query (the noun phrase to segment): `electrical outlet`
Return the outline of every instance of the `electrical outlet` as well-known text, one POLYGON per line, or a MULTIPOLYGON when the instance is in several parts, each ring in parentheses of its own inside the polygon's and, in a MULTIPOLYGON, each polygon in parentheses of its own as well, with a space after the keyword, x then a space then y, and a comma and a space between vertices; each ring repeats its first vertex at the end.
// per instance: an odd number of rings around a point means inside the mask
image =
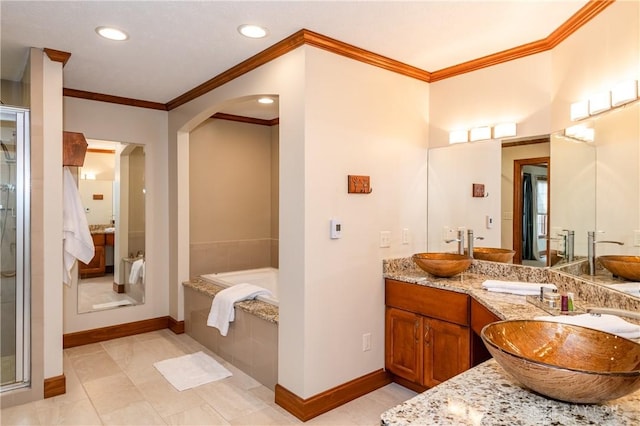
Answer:
POLYGON ((362 335, 362 348, 363 352, 370 351, 371 349, 371 333, 366 333, 362 335))
POLYGON ((635 248, 636 247, 640 247, 640 230, 634 230, 634 236, 633 240, 635 248))
POLYGON ((402 244, 406 245, 409 244, 410 233, 408 228, 403 228, 402 233, 402 244))
POLYGON ((386 248, 390 247, 391 243, 391 232, 389 231, 381 231, 380 234, 380 247, 382 248, 386 248))

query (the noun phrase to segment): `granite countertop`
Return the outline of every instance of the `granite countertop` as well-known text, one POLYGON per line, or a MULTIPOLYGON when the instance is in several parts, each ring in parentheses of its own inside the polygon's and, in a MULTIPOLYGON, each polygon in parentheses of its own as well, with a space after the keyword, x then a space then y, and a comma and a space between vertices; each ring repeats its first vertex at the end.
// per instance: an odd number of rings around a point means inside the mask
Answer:
POLYGON ((383 413, 381 417, 381 424, 386 426, 421 425, 585 425, 640 425, 640 392, 599 405, 574 404, 557 401, 536 394, 524 388, 510 376, 493 360, 489 360, 383 413))
MULTIPOLYGON (((381 414, 381 424, 387 426, 418 425, 592 425, 623 425, 640 424, 640 392, 599 405, 586 405, 566 403, 544 397, 524 388, 493 360, 489 360, 381 414)), ((529 270, 525 267, 519 267, 475 261, 469 271, 450 278, 435 278, 417 268, 410 259, 394 259, 385 262, 383 271, 386 278, 469 294, 499 317, 505 319, 525 319, 548 314, 539 308, 527 302, 525 296, 489 292, 481 288, 482 282, 490 278, 500 277, 506 280, 518 280, 532 282, 549 282, 549 275, 543 269, 529 270)))
MULTIPOLYGON (((279 311, 278 307, 263 301, 254 299, 244 301, 236 302, 235 306, 240 309, 256 316, 269 322, 277 324, 279 320, 279 311)), ((188 281, 183 282, 183 286, 207 295, 212 297, 225 288, 200 278, 193 278, 188 281)))

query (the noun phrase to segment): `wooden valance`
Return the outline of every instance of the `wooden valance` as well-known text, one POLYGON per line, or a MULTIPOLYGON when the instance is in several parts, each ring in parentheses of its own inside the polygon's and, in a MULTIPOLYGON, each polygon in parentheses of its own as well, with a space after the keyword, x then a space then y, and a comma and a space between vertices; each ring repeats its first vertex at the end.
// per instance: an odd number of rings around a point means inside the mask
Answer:
POLYGON ((83 166, 84 161, 88 145, 84 136, 82 133, 71 132, 63 131, 63 166, 74 166, 79 167, 83 166))

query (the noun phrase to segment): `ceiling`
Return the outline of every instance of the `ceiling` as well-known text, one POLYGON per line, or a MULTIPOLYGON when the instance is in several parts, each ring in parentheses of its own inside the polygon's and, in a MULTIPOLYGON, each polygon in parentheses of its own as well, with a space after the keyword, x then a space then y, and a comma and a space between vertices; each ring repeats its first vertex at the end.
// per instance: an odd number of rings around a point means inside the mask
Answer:
POLYGON ((20 81, 27 60, 29 47, 49 48, 73 54, 64 69, 64 88, 80 90, 161 103, 166 103, 303 28, 431 72, 544 38, 586 4, 587 0, 414 1, 88 1, 1 1, 0 5, 1 27, 1 79, 20 81), (94 29, 99 26, 115 26, 128 32, 130 39, 124 42, 108 41, 97 36, 94 29), (244 38, 237 31, 238 26, 247 22, 268 27, 269 37, 258 40, 244 38))

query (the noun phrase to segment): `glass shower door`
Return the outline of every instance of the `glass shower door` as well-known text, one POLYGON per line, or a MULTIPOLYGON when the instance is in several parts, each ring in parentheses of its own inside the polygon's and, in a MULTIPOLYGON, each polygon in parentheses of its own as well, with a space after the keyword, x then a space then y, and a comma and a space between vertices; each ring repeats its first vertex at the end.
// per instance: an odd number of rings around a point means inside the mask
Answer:
POLYGON ((29 123, 29 111, 25 109, 0 106, 1 133, 0 172, 0 343, 1 368, 0 373, 0 391, 5 391, 30 385, 30 247, 29 184, 30 180, 29 123))

